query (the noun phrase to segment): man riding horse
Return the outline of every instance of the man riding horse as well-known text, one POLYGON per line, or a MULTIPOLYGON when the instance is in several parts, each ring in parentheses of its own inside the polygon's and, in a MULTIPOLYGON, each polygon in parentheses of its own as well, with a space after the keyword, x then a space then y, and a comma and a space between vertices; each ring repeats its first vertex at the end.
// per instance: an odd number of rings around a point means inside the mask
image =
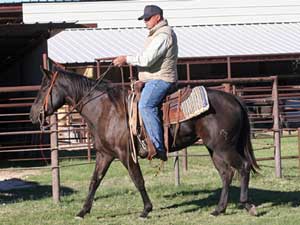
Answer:
POLYGON ((139 70, 139 80, 145 83, 139 103, 139 110, 146 130, 148 135, 156 150, 156 155, 153 157, 166 161, 167 157, 163 139, 163 131, 159 114, 159 106, 172 86, 177 80, 177 64, 178 50, 176 34, 163 17, 163 11, 160 7, 153 5, 149 5, 144 8, 144 14, 137 19, 141 20, 144 19, 146 26, 149 30, 149 34, 146 40, 144 49, 141 53, 134 56, 119 56, 112 62, 117 66, 121 66, 126 63, 133 65, 138 66, 139 70))
MULTIPOLYGON (((127 170, 143 200, 143 209, 139 217, 146 218, 153 208, 151 201, 146 190, 145 184, 139 162, 130 157, 131 152, 130 137, 130 128, 128 124, 128 114, 126 98, 128 99, 128 92, 102 80, 96 81, 83 76, 66 71, 53 71, 43 70, 44 74, 40 89, 30 111, 30 117, 33 123, 38 123, 42 126, 45 117, 52 115, 65 104, 77 110, 87 123, 93 137, 94 147, 96 154, 96 161, 94 170, 90 183, 88 194, 81 210, 77 213, 77 217, 82 218, 91 211, 96 191, 101 183, 114 159, 119 159, 127 170)), ((254 154, 250 137, 250 125, 247 111, 243 103, 236 96, 219 90, 207 89, 205 102, 209 102, 208 110, 203 114, 190 117, 181 122, 179 130, 174 124, 168 127, 169 135, 169 143, 174 143, 170 149, 170 152, 178 151, 191 145, 201 138, 209 153, 214 165, 218 171, 222 182, 222 189, 218 204, 211 214, 215 216, 225 213, 228 202, 229 189, 235 170, 240 174, 240 205, 252 215, 257 215, 255 206, 250 203, 248 199, 250 172, 255 172, 259 169, 254 154)), ((139 108, 147 125, 149 134, 154 136, 153 141, 158 152, 156 155, 163 160, 167 159, 162 139, 162 132, 158 115, 158 106, 171 85, 177 80, 176 68, 177 50, 176 35, 163 19, 162 10, 156 6, 147 6, 141 19, 146 20, 146 25, 151 31, 144 51, 141 55, 133 56, 120 56, 114 60, 114 64, 120 66, 126 62, 138 64, 140 68, 139 79, 146 82, 139 108), (147 119, 155 113, 154 118, 147 119)), ((182 112, 191 111, 184 105, 190 105, 198 111, 197 107, 201 101, 194 102, 198 97, 192 97, 193 102, 178 101, 183 103, 182 112)), ((194 87, 195 93, 201 95, 200 87, 194 87)), ((176 116, 176 125, 180 117, 176 116)))

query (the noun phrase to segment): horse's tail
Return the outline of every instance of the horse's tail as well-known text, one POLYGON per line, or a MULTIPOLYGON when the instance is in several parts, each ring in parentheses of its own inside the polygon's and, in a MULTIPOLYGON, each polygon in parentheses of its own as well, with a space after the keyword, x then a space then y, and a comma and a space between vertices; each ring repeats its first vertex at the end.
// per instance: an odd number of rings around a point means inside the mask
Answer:
POLYGON ((254 155, 253 147, 251 142, 251 138, 250 123, 247 110, 245 104, 237 97, 236 97, 242 109, 243 115, 242 114, 243 120, 241 131, 240 142, 244 152, 243 152, 245 157, 250 164, 251 167, 250 167, 253 172, 256 173, 260 168, 258 164, 254 155))

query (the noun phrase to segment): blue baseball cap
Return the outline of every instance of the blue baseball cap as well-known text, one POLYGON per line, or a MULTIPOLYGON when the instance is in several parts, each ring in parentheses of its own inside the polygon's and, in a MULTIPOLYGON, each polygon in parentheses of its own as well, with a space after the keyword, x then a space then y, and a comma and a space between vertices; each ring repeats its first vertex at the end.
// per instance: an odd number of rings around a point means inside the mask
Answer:
POLYGON ((153 16, 158 14, 162 16, 163 14, 163 10, 159 7, 155 5, 148 5, 146 6, 145 6, 144 10, 144 14, 137 19, 139 20, 143 20, 141 19, 147 20, 151 18, 153 16))

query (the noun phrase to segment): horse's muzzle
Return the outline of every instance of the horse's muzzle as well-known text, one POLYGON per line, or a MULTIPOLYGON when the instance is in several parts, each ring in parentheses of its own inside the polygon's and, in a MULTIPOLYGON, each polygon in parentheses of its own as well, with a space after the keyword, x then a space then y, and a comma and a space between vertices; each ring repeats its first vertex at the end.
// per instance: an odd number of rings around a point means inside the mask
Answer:
POLYGON ((44 116, 40 114, 43 114, 40 112, 42 111, 35 108, 33 106, 30 111, 29 119, 30 119, 33 124, 36 124, 40 122, 41 121, 41 117, 42 117, 44 116))

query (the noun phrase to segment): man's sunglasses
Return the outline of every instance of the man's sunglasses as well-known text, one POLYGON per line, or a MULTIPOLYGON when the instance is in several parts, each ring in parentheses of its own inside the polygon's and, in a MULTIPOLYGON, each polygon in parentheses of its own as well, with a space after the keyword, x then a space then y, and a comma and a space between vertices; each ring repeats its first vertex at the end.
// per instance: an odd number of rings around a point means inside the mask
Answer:
POLYGON ((149 18, 145 18, 144 21, 147 22, 153 17, 151 15, 149 18))

